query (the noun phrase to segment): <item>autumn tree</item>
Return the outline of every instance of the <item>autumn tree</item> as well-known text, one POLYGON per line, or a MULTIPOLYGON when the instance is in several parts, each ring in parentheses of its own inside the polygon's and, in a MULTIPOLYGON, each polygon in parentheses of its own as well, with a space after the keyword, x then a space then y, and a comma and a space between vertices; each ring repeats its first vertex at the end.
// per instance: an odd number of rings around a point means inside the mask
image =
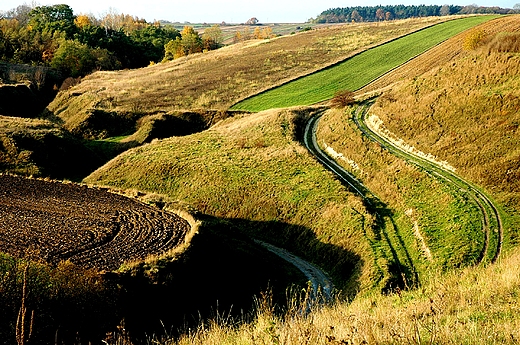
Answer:
POLYGON ((181 32, 179 37, 171 40, 164 46, 165 52, 163 61, 169 61, 190 54, 201 52, 203 51, 203 43, 202 39, 192 26, 185 26, 181 32))
POLYGON ((351 14, 351 18, 353 22, 359 22, 363 21, 363 19, 357 10, 353 10, 351 14))
POLYGON ((223 34, 221 29, 219 25, 216 24, 211 27, 205 29, 203 35, 202 33, 202 37, 203 45, 205 50, 213 50, 221 47, 222 45, 223 38, 223 34))
POLYGON ((385 19, 385 13, 383 9, 379 8, 378 8, 376 12, 376 19, 379 21, 381 21, 385 19))
POLYGON ((346 90, 343 90, 336 92, 334 96, 331 100, 330 103, 331 107, 336 108, 343 108, 354 103, 355 99, 354 98, 354 94, 352 91, 346 90))
POLYGON ((82 29, 86 27, 87 26, 92 26, 93 23, 91 22, 90 18, 86 15, 80 15, 76 17, 74 21, 75 25, 80 29, 82 29))
POLYGON ((186 55, 194 53, 202 52, 203 48, 202 40, 198 33, 194 29, 193 27, 189 26, 185 26, 181 32, 181 37, 182 45, 184 49, 186 55))
POLYGON ((91 50, 88 46, 77 41, 69 40, 65 40, 56 51, 51 62, 51 66, 65 71, 69 75, 73 77, 83 76, 91 72, 95 69, 95 58, 91 50))

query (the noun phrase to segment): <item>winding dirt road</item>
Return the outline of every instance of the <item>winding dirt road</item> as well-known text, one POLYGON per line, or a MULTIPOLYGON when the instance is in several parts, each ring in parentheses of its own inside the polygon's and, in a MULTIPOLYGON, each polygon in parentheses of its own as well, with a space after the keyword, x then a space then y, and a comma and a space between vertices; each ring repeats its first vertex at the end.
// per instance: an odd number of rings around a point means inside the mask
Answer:
POLYGON ((490 198, 482 191, 478 187, 458 176, 454 172, 440 164, 431 161, 411 152, 407 151, 395 144, 385 136, 385 134, 368 125, 366 121, 366 115, 372 103, 368 102, 358 107, 353 117, 354 122, 364 135, 372 140, 377 142, 384 148, 393 154, 413 164, 431 174, 451 186, 460 193, 466 195, 473 201, 480 211, 482 216, 482 225, 485 236, 485 242, 477 262, 481 263, 489 261, 494 262, 497 260, 501 252, 503 237, 503 227, 501 218, 498 209, 490 198))
POLYGON ((311 284, 312 288, 312 293, 311 298, 315 300, 323 297, 326 301, 330 301, 332 297, 334 286, 330 278, 320 269, 310 263, 291 253, 286 250, 256 239, 255 242, 261 245, 269 251, 295 266, 297 268, 305 275, 311 284))

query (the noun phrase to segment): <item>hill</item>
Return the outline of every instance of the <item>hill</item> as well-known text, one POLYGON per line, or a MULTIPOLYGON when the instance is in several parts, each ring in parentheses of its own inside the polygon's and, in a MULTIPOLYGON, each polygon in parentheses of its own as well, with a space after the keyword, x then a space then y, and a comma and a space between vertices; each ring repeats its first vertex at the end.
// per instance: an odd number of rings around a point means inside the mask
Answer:
MULTIPOLYGON (((224 340, 237 344, 245 338, 273 344, 282 339, 287 344, 316 343, 390 343, 487 344, 491 342, 513 344, 520 339, 516 298, 520 279, 518 272, 518 190, 516 177, 519 171, 517 152, 519 133, 517 129, 518 89, 517 16, 500 19, 514 25, 494 31, 485 26, 454 39, 385 76, 386 80, 400 81, 382 93, 370 111, 383 121, 385 128, 409 145, 448 161, 462 176, 479 184, 498 201, 507 224, 506 251, 496 264, 462 269, 456 264, 447 271, 430 266, 421 288, 385 296, 377 292, 361 293, 351 302, 339 301, 328 307, 318 308, 309 315, 278 318, 266 308, 253 323, 236 327, 215 324, 211 330, 202 329, 179 340, 178 344, 193 343, 216 344, 224 340), (437 66, 421 73, 413 67, 417 61, 430 61, 434 58, 437 66), (455 58, 451 49, 453 42, 472 48, 458 50, 455 58), (466 45, 475 37, 479 37, 475 45, 466 45), (442 50, 449 58, 440 58, 442 50), (270 332, 264 332, 266 325, 270 325, 270 332), (486 35, 478 33, 482 28, 486 35)), ((330 147, 340 163, 358 177, 395 212, 397 225, 407 217, 419 224, 419 230, 434 235, 432 227, 447 231, 446 235, 457 236, 469 226, 461 224, 465 206, 457 212, 452 193, 442 187, 442 182, 391 156, 377 144, 361 139, 351 119, 351 111, 336 110, 327 112, 320 121, 318 137, 323 148, 330 147)), ((453 254, 442 254, 443 250, 451 250, 458 241, 443 236, 435 247, 435 238, 425 238, 431 247, 434 258, 454 258, 453 254)))
POLYGON ((282 111, 272 111, 232 118, 222 121, 209 130, 186 137, 169 138, 127 151, 94 172, 84 180, 88 183, 112 186, 123 189, 135 189, 155 192, 189 204, 203 214, 235 221, 242 232, 290 250, 303 257, 324 267, 347 293, 355 293, 374 284, 373 275, 377 274, 369 256, 370 251, 362 239, 364 231, 369 231, 371 218, 360 200, 352 195, 311 157, 296 138, 301 137, 305 120, 316 110, 308 109, 282 111), (256 226, 251 228, 251 222, 255 222, 256 226))
MULTIPOLYGON (((319 31, 294 35, 295 40, 314 36, 314 44, 281 49, 282 39, 244 43, 218 52, 189 57, 183 60, 139 70, 95 74, 59 96, 49 109, 49 118, 84 137, 95 138, 131 133, 135 123, 141 130, 126 139, 148 144, 125 151, 84 179, 89 183, 161 194, 161 198, 192 207, 213 226, 211 236, 198 239, 205 245, 193 247, 183 260, 146 262, 129 269, 127 277, 154 283, 132 289, 128 300, 161 317, 176 306, 172 299, 162 303, 170 289, 188 287, 192 301, 211 301, 206 292, 223 288, 214 286, 223 271, 228 283, 241 271, 249 273, 246 281, 261 286, 247 262, 260 269, 265 252, 255 250, 249 237, 259 238, 291 250, 326 269, 353 306, 340 302, 304 317, 299 308, 288 314, 291 326, 278 319, 268 301, 251 326, 221 328, 214 323, 215 332, 238 337, 275 343, 283 339, 296 343, 320 341, 331 343, 396 340, 420 343, 422 338, 450 343, 450 337, 470 343, 489 340, 468 334, 474 324, 485 328, 492 339, 506 340, 490 330, 495 322, 514 339, 519 339, 513 328, 518 319, 511 301, 516 294, 515 279, 496 272, 511 270, 517 257, 504 258, 505 266, 475 267, 463 273, 468 285, 488 274, 504 282, 502 291, 489 289, 483 295, 498 303, 487 322, 489 307, 472 288, 463 298, 475 304, 460 312, 460 286, 452 284, 452 290, 438 281, 453 282, 465 266, 475 263, 483 220, 475 216, 478 208, 434 176, 390 155, 383 147, 362 137, 351 120, 353 109, 329 109, 323 106, 271 110, 254 114, 225 112, 232 102, 316 69, 413 29, 400 22, 372 26, 358 25, 334 28, 335 36, 317 36, 319 31), (309 117, 324 113, 318 129, 319 144, 370 188, 377 198, 364 200, 352 193, 302 147, 302 132, 309 117), (167 123, 179 124, 170 117, 188 118, 192 114, 196 124, 212 123, 210 129, 184 136, 153 140, 173 133, 155 136, 152 131, 167 123), (402 246, 395 255, 408 257, 419 277, 416 283, 395 288, 396 281, 406 275, 394 261, 394 250, 385 237, 389 234, 402 246), (188 112, 184 109, 201 106, 216 109, 188 112), (351 328, 346 319, 357 325, 366 322, 368 328, 351 328), (221 121, 200 121, 202 113, 221 121), (396 292, 388 298, 379 294, 380 290, 396 292), (179 271, 171 272, 163 266, 174 265, 179 271), (175 284, 176 279, 189 280, 189 284, 175 284), (431 257, 426 255, 421 242, 431 251, 431 257), (122 132, 108 131, 121 125, 122 132), (322 48, 330 53, 319 57, 322 48), (183 266, 191 258, 193 266, 183 266), (387 33, 390 26, 398 32, 387 33), (400 290, 416 286, 420 289, 400 290)), ((485 26, 452 40, 470 48, 454 55, 448 42, 378 79, 391 91, 385 91, 372 109, 394 135, 405 137, 409 145, 421 144, 420 150, 430 153, 430 146, 438 145, 435 152, 476 184, 482 182, 488 166, 505 170, 486 180, 484 187, 499 201, 508 231, 506 249, 515 248, 518 229, 517 192, 506 178, 518 176, 516 116, 517 102, 515 35, 490 33, 485 26), (483 123, 467 133, 452 119, 462 112, 470 121, 463 124, 483 123), (498 114, 493 107, 476 107, 472 114, 471 105, 500 100, 505 97, 498 114), (445 106, 440 99, 465 99, 465 108, 455 108, 448 100, 445 106), (414 61, 436 60, 426 68, 414 69, 414 61), (457 141, 450 141, 452 146, 440 145, 455 132, 457 141), (487 65, 502 63, 499 76, 487 65), (449 118, 442 118, 437 107, 442 105, 449 118), (478 146, 483 135, 490 147, 478 146), (469 75, 467 83, 449 79, 451 75, 463 80, 469 75), (503 159, 494 157, 492 151, 503 153, 503 159), (400 118, 402 108, 412 115, 400 118), (433 140, 428 127, 437 128, 433 140), (482 149, 485 155, 466 153, 482 149), (493 122, 502 114, 503 123, 493 122), (415 104, 413 110, 401 102, 415 104), (479 65, 478 76, 471 69, 479 65)), ((210 336, 201 325, 200 342, 208 341, 210 336)), ((512 22, 518 17, 503 17, 495 23, 512 22)), ((415 28, 425 26, 425 21, 410 21, 415 28)), ((132 322, 140 323, 134 312, 132 322)), ((200 341, 187 335, 188 341, 200 341)), ((278 265, 270 261, 268 268, 278 265)))
MULTIPOLYGON (((344 59, 361 50, 446 19, 427 18, 392 22, 375 25, 362 23, 319 29, 273 39, 248 41, 201 54, 195 54, 169 62, 140 69, 115 72, 97 72, 83 79, 81 83, 58 95, 48 108, 48 116, 60 118, 68 130, 89 136, 88 128, 83 128, 92 116, 119 119, 116 127, 123 127, 127 133, 134 131, 138 119, 144 116, 177 111, 204 109, 225 110, 241 99, 299 76, 306 74, 344 59)), ((98 129, 92 133, 97 138, 103 137, 102 130, 98 129)), ((111 128, 107 124, 105 133, 111 136, 111 128)))
POLYGON ((84 146, 82 142, 58 125, 47 120, 0 116, 0 168, 3 172, 7 172, 30 176, 51 176, 59 178, 77 179, 92 171, 103 162, 98 156, 84 146))

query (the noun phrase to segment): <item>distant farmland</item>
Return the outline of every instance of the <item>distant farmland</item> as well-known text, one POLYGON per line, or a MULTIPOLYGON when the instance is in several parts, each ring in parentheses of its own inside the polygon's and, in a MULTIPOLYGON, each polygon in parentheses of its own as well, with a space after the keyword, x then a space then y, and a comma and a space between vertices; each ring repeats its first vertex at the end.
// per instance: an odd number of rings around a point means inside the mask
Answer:
POLYGON ((459 19, 441 23, 363 52, 341 63, 304 77, 300 78, 237 103, 231 108, 237 110, 260 111, 272 108, 277 108, 301 105, 311 105, 332 98, 335 92, 342 90, 357 90, 387 72, 449 38, 463 31, 497 17, 493 16, 479 16, 459 19))

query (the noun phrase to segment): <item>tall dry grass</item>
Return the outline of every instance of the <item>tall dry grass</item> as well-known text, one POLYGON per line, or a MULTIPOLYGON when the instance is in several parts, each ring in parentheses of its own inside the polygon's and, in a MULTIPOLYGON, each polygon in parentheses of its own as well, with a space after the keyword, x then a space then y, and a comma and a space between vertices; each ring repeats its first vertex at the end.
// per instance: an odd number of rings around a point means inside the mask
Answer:
POLYGON ((485 267, 457 270, 443 274, 432 272, 432 279, 419 290, 405 291, 388 296, 372 293, 361 296, 352 301, 339 301, 324 307, 315 308, 309 313, 295 313, 291 307, 285 317, 276 316, 267 302, 252 323, 239 324, 234 320, 219 320, 202 325, 198 329, 192 330, 179 338, 161 342, 163 344, 283 344, 288 345, 317 344, 516 344, 520 339, 520 311, 517 306, 517 299, 520 293, 520 274, 517 268, 520 263, 520 254, 514 253, 506 257, 496 264, 485 267))

